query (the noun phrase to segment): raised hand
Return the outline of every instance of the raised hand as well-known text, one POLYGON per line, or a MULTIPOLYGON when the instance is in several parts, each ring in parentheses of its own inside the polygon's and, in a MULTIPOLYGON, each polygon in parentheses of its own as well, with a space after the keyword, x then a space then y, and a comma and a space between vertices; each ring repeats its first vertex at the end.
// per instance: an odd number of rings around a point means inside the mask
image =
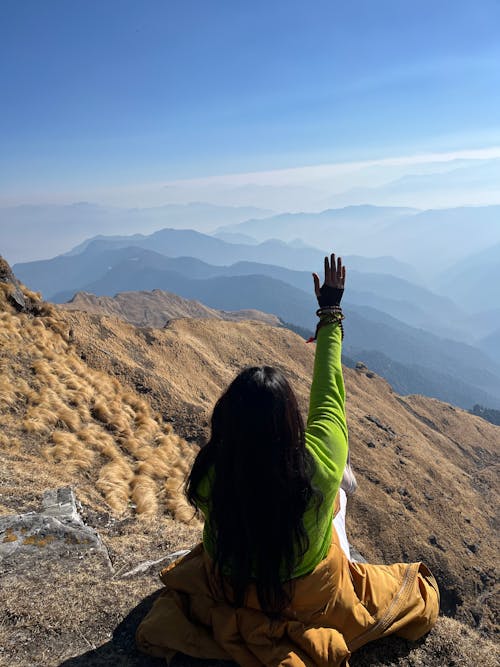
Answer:
POLYGON ((326 256, 324 260, 324 268, 325 276, 323 285, 320 287, 320 279, 318 273, 312 273, 313 277, 315 293, 321 306, 332 305, 339 305, 342 296, 345 284, 346 274, 346 267, 343 265, 341 256, 337 260, 333 252, 330 257, 326 256))

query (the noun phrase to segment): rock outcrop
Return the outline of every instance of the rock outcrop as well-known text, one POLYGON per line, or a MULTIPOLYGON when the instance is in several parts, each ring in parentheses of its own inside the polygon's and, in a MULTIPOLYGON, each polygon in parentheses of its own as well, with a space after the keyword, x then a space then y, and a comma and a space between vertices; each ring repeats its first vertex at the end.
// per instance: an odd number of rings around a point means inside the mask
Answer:
POLYGON ((112 571, 112 567, 107 550, 97 532, 84 523, 78 511, 73 490, 69 486, 48 491, 44 495, 40 512, 0 516, 0 573, 13 570, 17 572, 38 567, 40 559, 73 558, 80 559, 89 555, 96 556, 112 571))
POLYGON ((20 287, 20 283, 15 277, 10 267, 10 266, 4 258, 0 256, 0 283, 5 283, 10 287, 8 297, 11 303, 15 306, 17 310, 25 310, 27 306, 27 302, 23 293, 20 287))

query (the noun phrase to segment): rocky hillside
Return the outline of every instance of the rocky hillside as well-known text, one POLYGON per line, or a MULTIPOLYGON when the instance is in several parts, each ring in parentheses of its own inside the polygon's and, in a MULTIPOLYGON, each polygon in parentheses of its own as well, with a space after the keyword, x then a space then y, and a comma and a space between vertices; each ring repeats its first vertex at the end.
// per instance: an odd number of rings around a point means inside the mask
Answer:
MULTIPOLYGON (((174 549, 188 547, 199 539, 200 527, 183 501, 181 485, 199 440, 203 438, 211 408, 223 388, 245 364, 276 364, 288 374, 305 411, 315 350, 292 332, 258 322, 229 322, 218 319, 179 319, 162 329, 136 327, 114 316, 64 310, 43 303, 36 294, 18 287, 5 264, 0 265, 0 464, 0 516, 38 509, 44 489, 72 484, 81 503, 83 519, 98 532, 108 551, 112 572, 87 558, 44 560, 46 540, 34 551, 41 565, 18 571, 8 559, 0 563, 0 664, 19 665, 54 665, 90 650, 89 656, 69 660, 66 665, 145 664, 131 654, 130 610, 157 588, 154 565, 133 576, 124 576, 140 561, 160 559, 174 549), (108 641, 113 631, 123 640, 108 641)), ((418 396, 398 397, 387 383, 359 364, 357 370, 345 369, 352 457, 360 488, 351 503, 348 527, 351 540, 370 561, 426 560, 436 575, 443 591, 443 610, 471 629, 448 620, 415 649, 397 642, 381 656, 379 647, 360 653, 352 665, 444 665, 473 649, 483 665, 496 665, 493 646, 480 637, 494 633, 496 564, 495 513, 499 498, 495 485, 500 428, 452 406, 418 396)), ((10 533, 0 536, 0 542, 28 539, 10 533)))

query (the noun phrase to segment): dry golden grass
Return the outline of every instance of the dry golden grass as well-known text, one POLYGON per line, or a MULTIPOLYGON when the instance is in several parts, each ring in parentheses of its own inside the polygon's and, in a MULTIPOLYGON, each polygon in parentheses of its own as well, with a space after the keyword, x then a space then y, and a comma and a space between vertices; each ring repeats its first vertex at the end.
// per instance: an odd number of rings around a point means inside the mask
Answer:
MULTIPOLYGON (((372 562, 425 561, 437 576, 443 593, 443 608, 487 632, 494 626, 498 595, 496 506, 500 503, 497 483, 500 428, 453 406, 423 396, 398 397, 384 380, 363 371, 344 369, 347 392, 347 409, 352 460, 360 484, 348 510, 348 535, 359 550, 372 562)), ((293 385, 301 406, 306 410, 315 349, 289 331, 256 322, 231 323, 218 320, 176 320, 164 329, 140 329, 114 317, 69 312, 61 314, 74 330, 74 343, 91 365, 116 377, 132 391, 137 388, 156 410, 175 419, 175 429, 180 434, 201 440, 207 433, 208 418, 217 398, 237 372, 246 365, 270 364, 282 368, 293 385)), ((167 508, 174 501, 178 518, 193 516, 179 493, 190 452, 179 457, 179 468, 170 472, 163 484, 167 508)), ((137 393, 129 403, 136 409, 137 393)))
POLYGON ((368 645, 352 656, 350 667, 497 667, 500 663, 500 651, 498 645, 484 638, 463 624, 449 618, 442 617, 438 619, 437 625, 424 639, 414 644, 392 637, 368 645))
MULTIPOLYGON (((306 408, 314 350, 292 333, 253 322, 231 323, 216 321, 179 320, 164 330, 141 330, 113 318, 62 312, 49 304, 37 303, 37 314, 17 313, 5 300, 6 286, 0 285, 0 514, 37 508, 44 488, 73 484, 92 524, 100 530, 117 570, 159 555, 170 545, 188 547, 200 538, 200 525, 194 521, 188 529, 180 522, 192 520, 193 512, 184 499, 182 487, 193 457, 193 447, 174 432, 164 418, 174 418, 177 432, 197 438, 205 434, 208 416, 219 393, 244 365, 265 363, 280 366, 291 380, 302 407, 306 408), (121 533, 108 528, 108 513, 120 518, 121 533)), ((497 592, 495 524, 497 458, 500 429, 451 406, 423 397, 398 397, 382 379, 347 370, 348 412, 353 463, 361 485, 349 508, 348 527, 352 542, 373 562, 424 560, 437 575, 446 609, 487 635, 493 629, 497 592), (375 425, 368 417, 375 416, 384 428, 375 425)), ((9 645, 13 658, 8 664, 57 664, 56 658, 83 652, 89 641, 99 645, 128 609, 157 585, 152 578, 134 583, 106 582, 98 574, 72 573, 59 577, 52 563, 46 578, 26 577, 3 587, 0 615, 0 644, 9 645), (83 640, 65 624, 68 613, 84 636, 83 640)), ((361 652, 353 658, 353 666, 492 665, 495 656, 490 644, 458 623, 443 618, 425 643, 399 655, 361 652)), ((82 664, 139 664, 114 656, 108 661, 82 664)))
MULTIPOLYGON (((0 413, 3 427, 2 438, 4 464, 9 466, 10 486, 27 482, 41 493, 40 478, 26 479, 26 473, 44 459, 49 466, 53 486, 70 482, 78 488, 80 482, 91 491, 83 492, 84 499, 96 508, 104 502, 119 515, 128 512, 150 517, 156 514, 186 515, 179 474, 186 471, 194 453, 152 409, 150 404, 123 386, 116 378, 92 368, 79 357, 71 339, 71 328, 54 307, 43 303, 38 304, 40 314, 18 313, 7 301, 8 286, 2 282, 0 286, 0 413), (95 490, 101 494, 102 500, 97 497, 95 490)), ((25 295, 34 303, 38 299, 36 294, 25 291, 25 295)))

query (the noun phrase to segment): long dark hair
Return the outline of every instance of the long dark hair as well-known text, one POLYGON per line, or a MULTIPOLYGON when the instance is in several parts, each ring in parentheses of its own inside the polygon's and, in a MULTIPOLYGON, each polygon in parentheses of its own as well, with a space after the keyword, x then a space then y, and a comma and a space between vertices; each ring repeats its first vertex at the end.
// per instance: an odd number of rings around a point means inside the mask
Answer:
POLYGON ((294 568, 309 546, 309 539, 304 527, 303 516, 312 501, 318 509, 322 499, 322 494, 311 485, 315 467, 314 460, 305 446, 304 425, 293 390, 282 372, 270 366, 248 367, 238 375, 216 403, 211 420, 211 436, 208 442, 198 453, 187 482, 186 495, 193 507, 208 505, 210 528, 214 538, 213 551, 214 571, 225 592, 224 580, 230 583, 232 590, 232 602, 236 607, 243 606, 248 585, 254 583, 261 608, 270 616, 278 616, 291 600, 291 588, 282 584, 291 579, 294 568), (212 480, 208 499, 199 494, 200 483, 210 472, 212 480))

